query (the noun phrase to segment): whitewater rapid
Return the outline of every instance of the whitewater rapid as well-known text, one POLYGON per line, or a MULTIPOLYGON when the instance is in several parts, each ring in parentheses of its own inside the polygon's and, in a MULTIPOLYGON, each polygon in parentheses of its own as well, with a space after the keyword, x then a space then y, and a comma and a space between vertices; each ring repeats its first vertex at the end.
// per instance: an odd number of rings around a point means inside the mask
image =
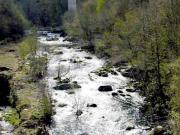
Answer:
MULTIPOLYGON (((127 85, 130 80, 127 78, 122 76, 120 72, 116 75, 108 74, 108 77, 101 77, 92 72, 106 65, 106 60, 97 58, 96 56, 82 50, 77 47, 73 47, 73 44, 67 41, 64 41, 64 37, 59 37, 59 40, 55 41, 46 41, 46 37, 39 37, 39 40, 41 49, 40 53, 46 54, 49 60, 46 80, 47 88, 51 95, 53 101, 55 114, 52 117, 53 123, 49 131, 50 135, 145 135, 147 134, 143 127, 136 123, 139 118, 139 110, 138 105, 143 103, 143 98, 137 92, 131 93, 126 91, 127 85), (53 88, 57 85, 57 81, 53 78, 57 77, 58 72, 59 68, 63 68, 61 72, 64 79, 69 77, 72 81, 76 81, 82 87, 78 89, 68 90, 56 90, 53 88), (111 85, 113 89, 113 92, 122 91, 124 95, 130 95, 132 103, 136 106, 126 106, 121 102, 112 96, 112 92, 99 92, 98 88, 104 85, 111 85), (76 115, 77 110, 81 110, 83 114, 78 117, 76 115), (87 104, 96 104, 98 107, 87 107, 87 104), (72 58, 81 62, 76 63, 72 63, 72 58), (129 127, 134 127, 134 129, 127 131, 126 129, 129 127), (87 57, 91 57, 91 59, 87 59, 87 57), (65 105, 62 107, 59 105, 65 105), (63 52, 59 53, 56 52, 63 52)), ((119 96, 117 98, 125 102, 127 97, 119 96)), ((117 69, 115 68, 112 70, 117 71, 117 69)))

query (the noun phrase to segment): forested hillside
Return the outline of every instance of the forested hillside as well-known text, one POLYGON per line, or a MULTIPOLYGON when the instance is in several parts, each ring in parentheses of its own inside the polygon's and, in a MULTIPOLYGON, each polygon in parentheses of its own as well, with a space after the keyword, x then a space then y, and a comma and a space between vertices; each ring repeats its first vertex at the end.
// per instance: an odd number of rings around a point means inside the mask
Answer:
POLYGON ((61 24, 61 17, 66 10, 67 12, 67 0, 16 0, 18 4, 22 9, 23 10, 25 15, 30 22, 32 22, 32 24, 39 26, 47 27, 48 26, 53 26, 51 27, 60 26, 61 24))
POLYGON ((25 29, 29 29, 34 26, 37 27, 56 27, 61 25, 62 23, 62 15, 66 12, 68 7, 67 2, 66 0, 52 0, 54 1, 48 0, 0 0, 0 16, 1 20, 0 25, 0 40, 4 40, 6 37, 6 40, 15 40, 23 36, 24 34, 25 29))
POLYGON ((176 0, 102 0, 86 0, 83 4, 82 2, 73 20, 68 12, 64 17, 64 27, 69 34, 82 40, 86 44, 90 46, 92 51, 102 56, 108 56, 111 60, 112 64, 116 64, 118 62, 128 61, 129 64, 135 68, 131 71, 136 74, 130 76, 138 80, 143 94, 146 97, 146 103, 142 110, 142 112, 146 114, 148 122, 159 123, 168 123, 173 129, 174 134, 179 134, 180 124, 180 108, 179 101, 180 97, 179 86, 180 79, 178 70, 180 66, 180 8, 180 1, 176 0))

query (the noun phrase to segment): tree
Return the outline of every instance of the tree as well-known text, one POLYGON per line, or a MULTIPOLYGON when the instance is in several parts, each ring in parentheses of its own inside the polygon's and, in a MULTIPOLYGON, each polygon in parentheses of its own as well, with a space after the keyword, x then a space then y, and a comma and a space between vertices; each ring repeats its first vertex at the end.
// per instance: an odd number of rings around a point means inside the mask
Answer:
POLYGON ((0 19, 1 17, 0 26, 0 40, 3 40, 7 38, 11 38, 11 39, 15 40, 24 35, 24 30, 28 23, 21 12, 18 8, 14 3, 12 0, 8 0, 4 1, 5 0, 0 0, 0 19))

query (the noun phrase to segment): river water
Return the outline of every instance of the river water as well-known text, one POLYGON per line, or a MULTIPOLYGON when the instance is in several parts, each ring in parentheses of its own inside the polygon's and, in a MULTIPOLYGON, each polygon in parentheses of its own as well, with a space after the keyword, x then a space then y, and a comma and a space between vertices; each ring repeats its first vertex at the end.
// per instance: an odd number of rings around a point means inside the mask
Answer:
MULTIPOLYGON (((109 74, 108 77, 101 77, 92 72, 102 67, 106 62, 106 60, 97 58, 96 56, 89 53, 81 50, 76 47, 72 47, 73 45, 72 43, 65 41, 63 37, 59 37, 59 41, 46 41, 46 37, 40 36, 39 40, 42 51, 39 53, 45 53, 48 57, 48 68, 46 80, 48 90, 51 94, 54 106, 55 115, 52 116, 53 123, 49 131, 51 135, 145 135, 147 134, 143 127, 136 122, 140 119, 139 116, 139 110, 138 106, 143 103, 143 98, 137 92, 131 93, 126 91, 127 85, 130 80, 122 76, 120 72, 116 75, 109 74), (73 81, 77 81, 77 83, 82 87, 78 89, 68 90, 56 90, 53 88, 57 85, 57 81, 54 79, 57 75, 59 70, 63 78, 69 78, 73 81), (102 92, 98 91, 99 86, 111 85, 114 93, 121 90, 125 96, 112 97, 112 92, 102 92), (127 106, 122 102, 126 102, 126 100, 131 100, 134 106, 127 106), (79 109, 83 112, 78 118, 76 114, 79 109), (98 107, 87 107, 88 104, 96 104, 98 107), (126 129, 129 127, 134 127, 133 129, 128 131, 126 129), (72 61, 74 59, 81 62, 73 63, 72 61), (91 57, 93 59, 87 59, 87 57, 91 57)), ((115 67, 113 70, 116 71, 115 67)))

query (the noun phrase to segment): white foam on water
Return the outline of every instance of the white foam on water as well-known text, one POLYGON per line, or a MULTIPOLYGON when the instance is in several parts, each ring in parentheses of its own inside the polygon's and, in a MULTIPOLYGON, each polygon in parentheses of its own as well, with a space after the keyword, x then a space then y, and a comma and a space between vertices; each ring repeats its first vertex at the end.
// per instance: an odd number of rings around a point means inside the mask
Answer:
MULTIPOLYGON (((99 86, 106 85, 111 85, 115 91, 122 86, 126 86, 130 79, 123 77, 119 72, 117 76, 109 74, 109 77, 100 77, 91 72, 100 68, 105 64, 105 60, 100 59, 93 55, 84 51, 79 51, 78 49, 62 47, 58 45, 69 45, 71 44, 68 42, 64 42, 62 36, 59 41, 45 41, 45 37, 39 37, 40 44, 53 45, 52 50, 61 50, 64 54, 59 55, 52 53, 48 53, 49 62, 48 65, 48 74, 46 79, 48 88, 52 95, 52 99, 57 101, 54 108, 56 113, 53 117, 54 124, 52 126, 50 130, 50 135, 79 135, 83 134, 94 135, 146 135, 147 133, 141 129, 144 128, 136 124, 136 120, 139 116, 139 109, 135 107, 123 107, 123 103, 112 97, 111 92, 102 93, 98 91, 99 86), (69 70, 65 77, 69 77, 73 81, 77 81, 81 88, 79 89, 75 89, 75 94, 68 94, 68 89, 67 91, 55 90, 52 88, 56 86, 56 80, 53 78, 57 76, 59 65, 63 66, 65 69, 69 70), (69 59, 77 59, 83 61, 80 63, 71 63, 69 59), (77 110, 82 110, 83 114, 77 118, 75 114, 77 110), (96 108, 87 107, 87 105, 92 103, 98 104, 96 108), (127 127, 131 126, 135 126, 135 129, 129 131, 125 131, 127 127), (57 106, 62 103, 67 104, 67 106, 63 107, 59 107, 57 106), (86 55, 92 57, 92 59, 85 59, 86 55), (66 60, 68 61, 61 61, 66 60)), ((137 93, 129 93, 122 89, 123 92, 132 96, 132 102, 136 105, 143 102, 143 98, 137 93)), ((124 96, 119 98, 122 100, 125 100, 124 96)))

